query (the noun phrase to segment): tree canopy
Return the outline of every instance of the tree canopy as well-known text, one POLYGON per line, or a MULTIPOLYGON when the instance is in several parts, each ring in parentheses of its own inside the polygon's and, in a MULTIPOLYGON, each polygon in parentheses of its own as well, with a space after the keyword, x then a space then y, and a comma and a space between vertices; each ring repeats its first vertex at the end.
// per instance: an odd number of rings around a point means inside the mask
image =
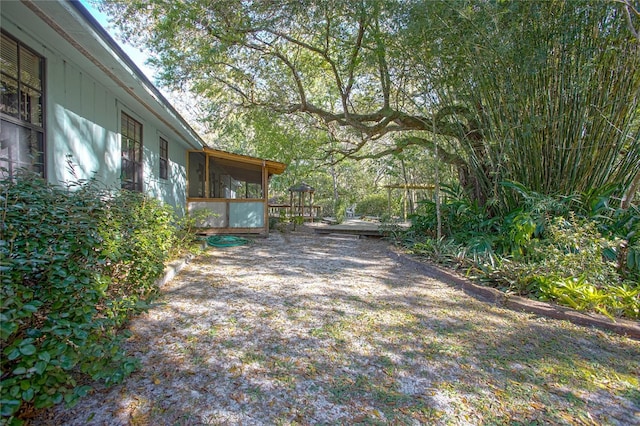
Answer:
POLYGON ((316 125, 337 134, 341 143, 324 146, 335 155, 356 158, 376 158, 399 153, 413 145, 436 150, 438 159, 456 166, 461 185, 480 203, 504 203, 499 184, 504 180, 515 180, 540 193, 570 193, 615 184, 622 193, 637 183, 640 141, 640 40, 637 36, 640 14, 631 1, 607 2, 552 0, 544 2, 494 1, 368 0, 208 1, 125 0, 101 4, 115 20, 125 38, 148 47, 160 72, 161 82, 175 89, 192 90, 215 114, 223 115, 239 108, 256 108, 277 114, 310 116, 316 125))

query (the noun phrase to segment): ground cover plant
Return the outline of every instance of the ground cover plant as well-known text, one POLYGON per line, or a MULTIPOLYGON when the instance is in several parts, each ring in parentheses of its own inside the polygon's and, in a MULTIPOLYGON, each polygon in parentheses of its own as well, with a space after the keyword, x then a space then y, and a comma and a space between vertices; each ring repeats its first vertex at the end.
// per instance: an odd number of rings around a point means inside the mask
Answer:
POLYGON ((640 318, 640 212, 634 204, 625 209, 613 207, 621 202, 610 195, 615 191, 603 190, 577 196, 558 197, 544 196, 528 190, 521 185, 510 182, 503 184, 515 190, 521 201, 520 206, 504 215, 491 214, 490 210, 466 198, 465 194, 446 188, 449 198, 441 207, 444 220, 443 236, 439 241, 435 236, 436 219, 435 202, 426 202, 426 214, 414 216, 412 229, 396 237, 399 242, 416 254, 426 256, 435 261, 458 268, 487 284, 501 288, 506 291, 555 302, 580 310, 587 310, 614 317, 640 318))
POLYGON ((186 234, 178 232, 172 211, 155 200, 138 193, 106 189, 94 181, 77 182, 65 187, 55 186, 34 175, 26 173, 0 182, 0 273, 2 285, 0 299, 1 423, 18 424, 17 413, 50 406, 62 402, 72 404, 91 389, 86 384, 88 378, 107 384, 117 383, 134 370, 136 362, 121 349, 121 342, 128 335, 119 332, 128 319, 148 308, 148 302, 157 290, 155 281, 164 270, 164 264, 176 242, 185 242, 186 234))

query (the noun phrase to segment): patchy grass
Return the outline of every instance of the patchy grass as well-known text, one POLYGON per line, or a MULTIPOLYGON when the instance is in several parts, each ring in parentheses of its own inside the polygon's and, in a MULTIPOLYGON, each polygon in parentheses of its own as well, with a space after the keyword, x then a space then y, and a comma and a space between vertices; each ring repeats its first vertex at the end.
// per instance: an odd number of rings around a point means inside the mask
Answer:
POLYGON ((33 424, 188 425, 213 424, 403 424, 512 424, 617 425, 640 424, 640 342, 604 332, 491 306, 389 259, 383 242, 367 240, 336 240, 296 232, 271 236, 250 246, 208 251, 164 289, 164 303, 132 323, 129 351, 141 360, 142 369, 116 388, 98 388, 72 409, 62 408, 42 413, 33 424))

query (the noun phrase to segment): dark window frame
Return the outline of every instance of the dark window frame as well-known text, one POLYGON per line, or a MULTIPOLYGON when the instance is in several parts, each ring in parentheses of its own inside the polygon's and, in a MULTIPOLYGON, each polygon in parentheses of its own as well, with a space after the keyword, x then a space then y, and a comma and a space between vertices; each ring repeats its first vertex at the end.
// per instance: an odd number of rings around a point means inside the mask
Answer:
POLYGON ((169 161, 168 144, 168 140, 160 136, 159 139, 159 177, 164 180, 168 180, 169 176, 169 161))
MULTIPOLYGON (((12 131, 21 133, 28 138, 29 146, 27 150, 32 158, 30 166, 26 167, 42 177, 46 177, 46 88, 46 58, 7 32, 2 29, 0 38, 8 40, 16 45, 15 70, 15 75, 11 75, 6 66, 0 68, 0 118, 4 123, 3 127, 12 131), (28 74, 22 63, 22 58, 27 55, 33 55, 37 61, 37 67, 39 87, 26 81, 28 74), (5 92, 5 84, 15 83, 15 93, 5 92), (5 99, 11 99, 12 94, 15 99, 13 104, 5 104, 5 99), (11 109, 15 109, 15 113, 11 114, 11 109)), ((25 167, 24 162, 10 156, 7 161, 0 160, 0 164, 7 168, 8 175, 13 176, 18 169, 25 167)), ((11 151, 10 140, 6 141, 2 140, 2 146, 11 151)), ((3 136, 1 131, 0 136, 10 138, 18 134, 8 135, 6 130, 3 136)), ((16 145, 25 140, 14 143, 16 145)))
POLYGON ((122 110, 121 112, 121 188, 138 192, 143 192, 143 125, 138 121, 122 110))

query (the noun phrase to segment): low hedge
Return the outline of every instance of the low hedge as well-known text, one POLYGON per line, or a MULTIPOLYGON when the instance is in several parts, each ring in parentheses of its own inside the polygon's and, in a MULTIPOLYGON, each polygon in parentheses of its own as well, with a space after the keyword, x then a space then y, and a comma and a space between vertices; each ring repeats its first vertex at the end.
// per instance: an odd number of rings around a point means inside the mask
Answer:
POLYGON ((20 424, 19 413, 29 407, 42 408, 63 402, 71 404, 91 389, 83 384, 98 379, 107 385, 120 382, 136 368, 135 360, 126 356, 120 344, 127 334, 119 332, 126 320, 147 308, 147 303, 156 291, 155 281, 162 274, 169 250, 176 237, 175 219, 171 210, 156 200, 137 193, 102 188, 96 181, 79 182, 66 187, 53 186, 37 176, 23 174, 14 179, 0 181, 0 267, 2 287, 0 291, 0 335, 1 367, 0 424, 20 424))

